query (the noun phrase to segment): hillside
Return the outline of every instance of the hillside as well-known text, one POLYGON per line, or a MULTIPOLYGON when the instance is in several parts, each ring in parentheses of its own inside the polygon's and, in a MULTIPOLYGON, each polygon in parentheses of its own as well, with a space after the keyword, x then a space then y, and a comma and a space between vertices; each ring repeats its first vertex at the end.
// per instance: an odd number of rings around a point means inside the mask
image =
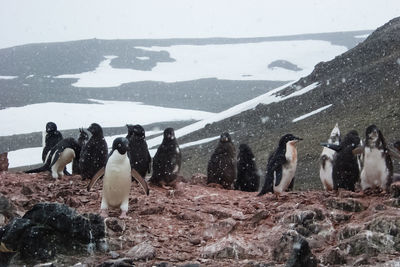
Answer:
MULTIPOLYGON (((287 133, 292 133, 305 139, 298 145, 299 159, 296 177, 295 189, 322 188, 319 179, 319 156, 322 150, 318 143, 326 141, 331 130, 337 121, 343 135, 355 128, 363 138, 365 134, 365 128, 371 124, 375 124, 381 129, 389 144, 400 138, 400 75, 400 18, 396 18, 376 30, 363 42, 352 49, 328 62, 320 62, 311 74, 279 92, 276 96, 286 96, 314 83, 319 84, 316 88, 302 95, 266 105, 260 104, 255 108, 218 122, 212 123, 203 129, 181 138, 178 142, 183 143, 219 135, 225 131, 231 132, 235 143, 238 147, 240 143, 247 143, 253 149, 259 168, 264 170, 269 153, 274 150, 281 136, 287 133), (315 115, 294 123, 291 120, 330 104, 333 106, 315 115)), ((194 172, 206 172, 207 162, 216 145, 216 141, 197 146, 183 149, 184 158, 183 171, 186 176, 194 172)), ((395 170, 399 171, 399 163, 395 161, 395 170)))

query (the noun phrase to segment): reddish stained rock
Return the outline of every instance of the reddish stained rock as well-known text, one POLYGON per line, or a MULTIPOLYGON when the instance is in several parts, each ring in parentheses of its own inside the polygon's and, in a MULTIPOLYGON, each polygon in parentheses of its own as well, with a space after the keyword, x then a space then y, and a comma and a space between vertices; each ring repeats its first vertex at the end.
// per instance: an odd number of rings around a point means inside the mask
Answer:
MULTIPOLYGON (((362 195, 358 193, 342 191, 338 194, 323 191, 295 192, 288 193, 278 199, 271 194, 259 197, 252 193, 209 187, 203 185, 178 182, 173 194, 168 190, 150 185, 150 195, 146 197, 137 183, 132 183, 128 215, 131 219, 119 220, 120 209, 110 210, 107 237, 108 250, 103 252, 97 251, 92 257, 63 257, 62 264, 73 265, 79 261, 90 266, 96 266, 112 258, 109 250, 124 256, 133 247, 144 242, 152 245, 157 251, 155 258, 146 262, 136 262, 136 265, 151 266, 167 261, 170 266, 180 266, 190 262, 199 262, 203 266, 257 266, 261 264, 284 264, 290 256, 296 237, 301 236, 307 240, 313 253, 321 263, 345 262, 352 266, 363 254, 364 250, 376 254, 368 260, 371 266, 398 258, 400 254, 400 224, 396 218, 400 218, 400 205, 395 205, 397 199, 383 194, 374 194, 362 195), (346 253, 347 248, 351 248, 351 254, 346 253)), ((82 181, 80 176, 74 175, 55 180, 47 173, 31 174, 4 172, 0 174, 0 191, 14 204, 16 213, 23 214, 37 202, 55 202, 65 203, 76 208, 79 213, 97 213, 100 207, 102 184, 98 182, 90 192, 86 191, 87 181, 82 181), (30 195, 20 194, 24 186, 32 190, 30 195)))
POLYGON ((6 152, 1 154, 0 155, 0 171, 8 171, 9 164, 8 157, 7 158, 8 153, 6 152))

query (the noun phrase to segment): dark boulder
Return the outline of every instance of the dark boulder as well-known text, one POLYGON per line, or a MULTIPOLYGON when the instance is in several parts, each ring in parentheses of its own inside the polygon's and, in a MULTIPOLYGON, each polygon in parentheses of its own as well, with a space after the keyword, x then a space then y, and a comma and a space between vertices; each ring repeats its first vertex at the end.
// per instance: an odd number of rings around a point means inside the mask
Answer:
POLYGON ((312 267, 317 266, 318 262, 316 258, 312 253, 309 246, 308 242, 303 238, 299 237, 295 243, 294 243, 292 252, 289 259, 286 264, 286 267, 312 267))

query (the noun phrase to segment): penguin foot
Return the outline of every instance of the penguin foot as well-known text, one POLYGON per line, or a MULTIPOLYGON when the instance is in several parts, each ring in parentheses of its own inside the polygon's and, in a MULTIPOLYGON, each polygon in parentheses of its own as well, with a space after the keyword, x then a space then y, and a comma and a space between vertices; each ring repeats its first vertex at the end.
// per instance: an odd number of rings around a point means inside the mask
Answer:
POLYGON ((101 211, 100 209, 100 216, 104 217, 105 218, 109 217, 108 216, 108 212, 106 210, 102 209, 101 211))
POLYGON ((130 219, 129 215, 128 217, 126 213, 128 212, 127 211, 122 211, 120 216, 118 217, 121 219, 130 219))

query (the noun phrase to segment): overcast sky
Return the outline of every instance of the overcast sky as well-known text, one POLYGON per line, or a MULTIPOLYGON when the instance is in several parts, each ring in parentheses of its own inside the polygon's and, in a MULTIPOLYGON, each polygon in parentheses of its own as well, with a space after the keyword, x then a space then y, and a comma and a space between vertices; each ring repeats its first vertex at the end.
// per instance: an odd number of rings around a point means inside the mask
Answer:
POLYGON ((375 29, 395 17, 400 16, 400 0, 235 0, 81 0, 0 0, 0 48, 29 43, 63 41, 94 38, 113 39, 154 38, 192 38, 215 37, 257 37, 324 32, 375 29))

